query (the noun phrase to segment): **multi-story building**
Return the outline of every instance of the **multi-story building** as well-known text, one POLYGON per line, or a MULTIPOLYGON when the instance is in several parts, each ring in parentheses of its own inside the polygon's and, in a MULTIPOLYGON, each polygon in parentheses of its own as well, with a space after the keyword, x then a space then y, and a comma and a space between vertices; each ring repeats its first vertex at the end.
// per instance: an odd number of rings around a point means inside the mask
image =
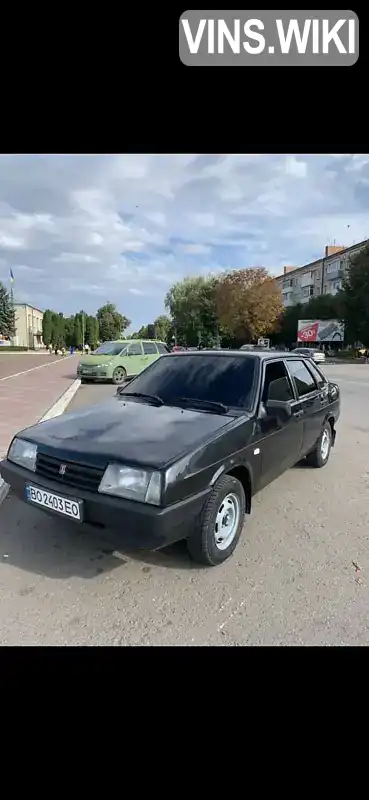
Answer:
POLYGON ((39 349, 44 347, 42 339, 42 330, 43 312, 33 306, 26 304, 14 303, 16 333, 12 340, 13 345, 16 346, 39 349))
POLYGON ((342 279, 350 259, 358 253, 365 246, 369 244, 369 239, 346 248, 342 245, 326 246, 325 255, 320 259, 300 267, 286 266, 282 275, 276 277, 276 282, 282 293, 283 303, 285 307, 301 303, 307 303, 311 297, 323 294, 335 294, 342 286, 342 279))

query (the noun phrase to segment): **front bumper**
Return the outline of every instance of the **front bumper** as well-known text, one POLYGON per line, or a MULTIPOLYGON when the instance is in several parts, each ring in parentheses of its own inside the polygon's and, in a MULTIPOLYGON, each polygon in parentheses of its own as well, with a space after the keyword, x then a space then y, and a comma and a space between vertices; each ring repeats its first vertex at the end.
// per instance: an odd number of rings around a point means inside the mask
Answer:
POLYGON ((105 371, 93 370, 87 373, 83 373, 82 371, 77 370, 77 377, 84 380, 84 381, 88 380, 111 381, 112 378, 110 374, 109 375, 105 369, 105 371))
MULTIPOLYGON (((21 500, 26 501, 26 492, 25 487, 27 483, 68 498, 82 500, 84 516, 82 525, 86 524, 111 529, 119 533, 124 543, 138 549, 155 550, 188 537, 198 525, 203 506, 211 489, 168 507, 162 508, 106 495, 81 490, 47 479, 14 464, 5 458, 0 464, 0 473, 4 480, 21 500)), ((39 506, 34 507, 65 520, 69 518, 39 506)))

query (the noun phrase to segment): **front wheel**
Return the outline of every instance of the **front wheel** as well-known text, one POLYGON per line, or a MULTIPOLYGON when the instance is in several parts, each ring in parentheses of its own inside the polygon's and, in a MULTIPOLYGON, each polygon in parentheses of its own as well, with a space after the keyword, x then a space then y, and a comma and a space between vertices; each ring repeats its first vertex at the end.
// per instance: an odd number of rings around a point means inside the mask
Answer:
POLYGON ((120 385, 125 381, 126 377, 126 372, 124 368, 119 366, 115 368, 115 369, 112 376, 112 380, 113 384, 118 385, 120 385))
POLYGON ((227 560, 232 554, 235 549, 241 534, 244 522, 246 500, 244 490, 240 481, 229 475, 225 475, 217 482, 204 508, 199 528, 187 539, 187 547, 192 559, 207 566, 216 566, 227 560))
POLYGON ((314 449, 306 456, 306 462, 311 466, 317 468, 322 468, 328 462, 332 444, 332 431, 330 423, 326 422, 324 425, 317 443, 314 449))

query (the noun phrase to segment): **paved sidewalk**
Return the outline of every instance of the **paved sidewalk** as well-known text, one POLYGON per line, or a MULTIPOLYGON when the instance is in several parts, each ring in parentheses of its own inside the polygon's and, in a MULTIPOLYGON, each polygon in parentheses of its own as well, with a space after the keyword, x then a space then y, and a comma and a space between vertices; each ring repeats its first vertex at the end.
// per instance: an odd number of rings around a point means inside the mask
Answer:
POLYGON ((50 362, 40 368, 32 369, 30 364, 29 371, 17 376, 0 379, 0 458, 5 454, 12 438, 16 432, 38 422, 49 409, 69 387, 76 379, 76 369, 78 361, 78 356, 73 356, 54 361, 50 357, 50 362))

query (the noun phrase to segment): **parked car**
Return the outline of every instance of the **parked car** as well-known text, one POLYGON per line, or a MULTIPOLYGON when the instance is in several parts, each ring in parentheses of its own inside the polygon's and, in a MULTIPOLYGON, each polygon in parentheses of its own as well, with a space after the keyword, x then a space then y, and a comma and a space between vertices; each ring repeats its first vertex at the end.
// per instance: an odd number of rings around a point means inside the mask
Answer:
POLYGON ((310 358, 316 363, 324 363, 326 359, 324 351, 316 348, 301 348, 299 347, 292 350, 291 352, 295 354, 301 355, 305 357, 310 358))
MULTIPOLYGON (((311 359, 292 354, 233 351, 198 351, 163 355, 107 402, 41 423, 20 432, 13 439, 6 458, 0 464, 1 475, 21 499, 45 511, 76 522, 115 528, 126 542, 140 548, 158 549, 177 540, 186 539, 190 554, 197 561, 210 566, 218 565, 232 554, 241 535, 246 515, 250 514, 253 495, 303 458, 313 467, 325 467, 336 436, 336 425, 340 411, 339 387, 327 379, 311 359)), ((310 474, 303 473, 304 491, 310 474)))
POLYGON ((136 376, 149 365, 158 359, 160 355, 168 353, 168 348, 165 343, 154 340, 140 340, 119 340, 105 342, 90 355, 83 355, 77 367, 77 376, 81 378, 81 382, 85 383, 92 380, 107 381, 120 385, 128 378, 136 376))

